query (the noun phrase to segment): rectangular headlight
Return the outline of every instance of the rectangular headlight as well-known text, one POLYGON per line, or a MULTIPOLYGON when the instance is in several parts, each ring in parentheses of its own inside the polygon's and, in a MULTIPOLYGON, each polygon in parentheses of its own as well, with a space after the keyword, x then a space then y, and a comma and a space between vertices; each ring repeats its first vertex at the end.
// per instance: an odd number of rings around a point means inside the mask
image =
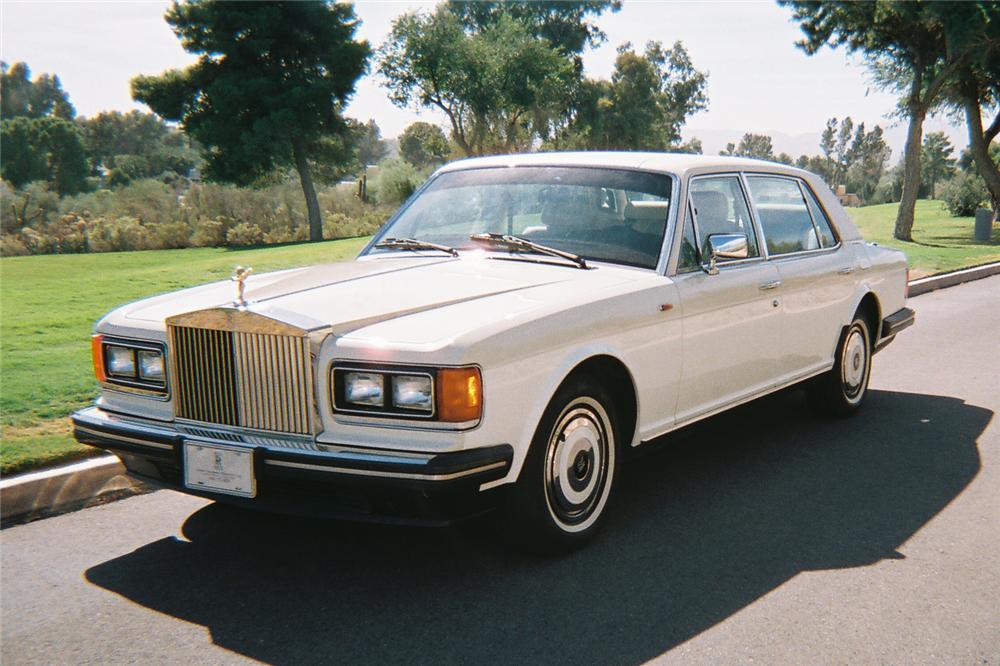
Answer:
POLYGON ((163 382, 165 378, 163 356, 159 351, 153 350, 139 350, 138 355, 139 377, 144 380, 155 382, 163 382))
POLYGON ((433 407, 432 377, 420 375, 396 375, 392 377, 393 399, 393 406, 398 408, 431 412, 433 407))
POLYGON ((108 345, 106 348, 106 369, 108 374, 114 376, 132 378, 136 377, 136 369, 135 350, 130 348, 118 346, 108 345))
POLYGON ((344 377, 344 396, 345 402, 357 405, 379 407, 384 406, 384 376, 378 373, 364 372, 345 372, 344 377))

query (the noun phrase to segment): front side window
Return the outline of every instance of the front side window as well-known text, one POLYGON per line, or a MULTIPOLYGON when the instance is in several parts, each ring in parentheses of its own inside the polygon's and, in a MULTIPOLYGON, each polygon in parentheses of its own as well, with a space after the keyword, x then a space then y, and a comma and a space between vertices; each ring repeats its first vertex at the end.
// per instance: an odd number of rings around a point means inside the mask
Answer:
POLYGON ((701 256, 707 257, 711 255, 708 244, 708 236, 715 234, 745 234, 748 241, 748 257, 759 257, 759 251, 755 232, 738 176, 720 176, 693 179, 690 186, 690 199, 694 210, 701 250, 701 256))
POLYGON ((758 215, 762 231, 770 255, 779 255, 821 248, 819 240, 799 184, 795 179, 766 176, 748 176, 747 181, 758 215))
MULTIPOLYGON (((471 234, 496 233, 513 235, 593 260, 651 268, 656 268, 667 223, 671 193, 671 179, 668 175, 606 168, 524 166, 526 167, 472 169, 445 173, 434 179, 377 238, 411 238, 461 249, 479 249, 469 238, 471 234)), ((391 250, 371 249, 372 255, 391 250)))

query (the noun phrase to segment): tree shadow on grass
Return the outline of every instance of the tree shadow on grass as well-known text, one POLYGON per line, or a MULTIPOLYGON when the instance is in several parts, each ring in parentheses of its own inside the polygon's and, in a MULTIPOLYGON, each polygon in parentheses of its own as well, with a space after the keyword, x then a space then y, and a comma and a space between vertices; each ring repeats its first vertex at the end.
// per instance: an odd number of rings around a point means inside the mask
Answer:
POLYGON ((211 505, 191 514, 182 528, 186 541, 168 537, 87 570, 86 580, 146 607, 208 628, 216 645, 275 665, 308 662, 524 662, 642 663, 703 632, 804 571, 861 566, 901 556, 896 550, 967 487, 981 466, 976 443, 993 413, 955 398, 873 390, 863 413, 849 420, 827 421, 810 416, 799 393, 786 392, 746 406, 669 438, 669 444, 626 467, 604 531, 590 547, 558 560, 521 556, 503 547, 488 526, 442 530, 381 527, 263 515, 211 505))

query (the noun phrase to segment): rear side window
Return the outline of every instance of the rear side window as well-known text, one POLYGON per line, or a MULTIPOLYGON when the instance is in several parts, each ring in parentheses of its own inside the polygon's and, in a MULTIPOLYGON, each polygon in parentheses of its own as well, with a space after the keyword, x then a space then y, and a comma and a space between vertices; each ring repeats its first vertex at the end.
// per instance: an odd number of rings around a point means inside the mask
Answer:
POLYGON ((776 255, 819 249, 821 245, 804 197, 797 181, 789 178, 762 176, 748 176, 747 181, 758 215, 769 254, 776 255))
POLYGON ((837 245, 837 240, 833 232, 829 219, 812 192, 806 185, 803 188, 806 194, 807 203, 821 241, 822 247, 827 248, 837 245))

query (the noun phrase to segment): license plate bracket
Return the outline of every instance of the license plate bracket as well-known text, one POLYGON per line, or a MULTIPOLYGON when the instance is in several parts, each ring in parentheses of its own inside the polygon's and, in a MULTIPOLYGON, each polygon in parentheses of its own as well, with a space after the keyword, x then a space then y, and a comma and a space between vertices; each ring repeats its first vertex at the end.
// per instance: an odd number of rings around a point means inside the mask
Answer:
POLYGON ((220 445, 198 441, 185 441, 183 445, 184 471, 184 485, 188 488, 251 498, 255 497, 257 493, 253 450, 220 445))

